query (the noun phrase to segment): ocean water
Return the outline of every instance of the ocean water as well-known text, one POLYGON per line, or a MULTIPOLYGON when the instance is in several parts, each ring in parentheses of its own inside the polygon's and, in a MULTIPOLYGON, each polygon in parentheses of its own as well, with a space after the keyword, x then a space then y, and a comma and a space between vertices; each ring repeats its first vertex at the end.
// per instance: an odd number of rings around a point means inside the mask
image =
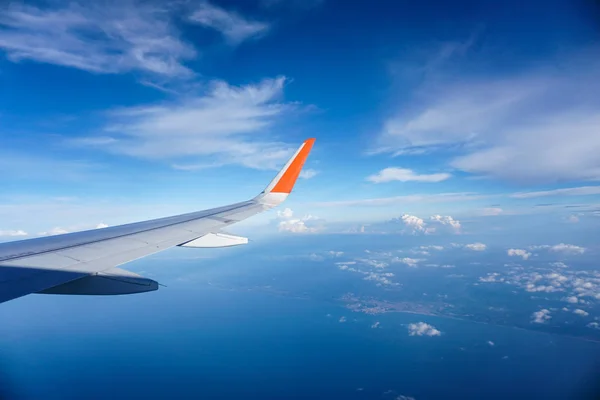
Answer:
POLYGON ((316 301, 274 296, 258 292, 240 292, 208 288, 198 291, 190 286, 181 288, 174 297, 168 292, 108 299, 82 298, 66 320, 47 314, 67 298, 53 297, 52 305, 41 303, 35 312, 3 330, 1 345, 5 389, 10 389, 13 398, 30 399, 180 398, 185 399, 210 398, 229 399, 250 398, 273 399, 366 399, 395 398, 400 395, 423 399, 585 398, 585 390, 592 390, 597 378, 600 347, 597 343, 530 331, 438 318, 395 313, 375 316, 351 313, 345 309, 316 301), (431 323, 444 333, 438 337, 409 336, 406 325, 417 320, 431 323), (375 321, 381 322, 379 329, 370 328, 375 321), (340 316, 346 316, 347 322, 338 323, 340 316))
MULTIPOLYGON (((276 246, 256 246, 224 252, 192 252, 180 249, 133 263, 127 267, 158 280, 168 286, 152 293, 118 297, 28 296, 0 305, 0 398, 19 399, 255 399, 396 399, 404 397, 417 399, 591 399, 598 394, 600 343, 575 338, 516 327, 524 325, 518 312, 506 320, 503 326, 419 314, 393 313, 370 315, 349 311, 337 298, 347 292, 393 300, 426 298, 440 292, 451 293, 454 304, 469 307, 481 304, 501 304, 510 309, 524 308, 524 324, 531 325, 525 296, 508 290, 485 290, 447 277, 453 270, 408 269, 395 271, 403 284, 401 291, 388 290, 338 268, 327 256, 329 250, 364 253, 364 240, 344 238, 334 245, 311 238, 282 241, 276 246), (409 336, 408 323, 427 322, 442 332, 440 336, 409 336)), ((459 254, 446 254, 444 261, 455 263, 462 274, 473 279, 487 269, 469 275, 469 262, 490 260, 477 253, 467 259, 459 254)), ((390 244, 379 240, 365 244, 382 251, 395 245, 389 237, 390 244)))

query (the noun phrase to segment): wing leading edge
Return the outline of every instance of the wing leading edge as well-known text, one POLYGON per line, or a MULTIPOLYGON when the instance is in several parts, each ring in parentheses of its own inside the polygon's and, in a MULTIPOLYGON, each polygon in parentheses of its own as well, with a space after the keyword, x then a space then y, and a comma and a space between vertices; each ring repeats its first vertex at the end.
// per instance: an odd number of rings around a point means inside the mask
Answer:
POLYGON ((291 192, 316 139, 307 139, 268 186, 257 196, 247 201, 207 210, 113 227, 0 244, 0 303, 32 293, 55 294, 84 294, 109 295, 139 293, 159 289, 155 281, 116 267, 131 261, 175 246, 198 247, 222 247, 247 243, 247 239, 221 232, 223 228, 281 204, 291 192))

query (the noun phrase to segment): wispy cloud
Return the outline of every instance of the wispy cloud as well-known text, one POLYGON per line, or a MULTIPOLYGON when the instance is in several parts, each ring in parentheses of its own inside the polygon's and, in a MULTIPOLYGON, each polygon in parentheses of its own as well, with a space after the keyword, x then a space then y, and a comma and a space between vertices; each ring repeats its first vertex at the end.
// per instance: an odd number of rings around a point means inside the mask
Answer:
POLYGON ((380 206, 396 204, 411 203, 435 203, 454 202, 471 201, 489 198, 492 195, 486 195, 468 192, 457 193, 418 194, 410 195, 365 199, 351 200, 347 200, 324 202, 315 203, 315 205, 322 206, 338 207, 339 206, 380 206))
POLYGON ((266 79, 256 84, 233 86, 221 81, 213 82, 207 92, 195 97, 188 97, 177 102, 113 110, 109 115, 110 123, 98 137, 109 137, 113 140, 95 141, 88 137, 71 141, 72 143, 136 157, 174 161, 177 168, 190 170, 228 164, 236 164, 254 168, 265 168, 276 169, 293 151, 293 147, 269 138, 269 129, 285 114, 290 112, 295 106, 280 101, 286 79, 280 77, 273 79, 266 79))
POLYGON ((500 75, 476 79, 454 75, 452 80, 429 82, 413 98, 413 107, 400 106, 401 111, 387 118, 379 135, 378 150, 394 153, 405 151, 420 152, 445 151, 449 148, 460 154, 449 162, 452 167, 474 174, 516 181, 545 182, 600 179, 600 138, 597 128, 600 124, 600 101, 595 93, 600 91, 598 64, 594 51, 561 58, 561 69, 533 69, 513 75, 500 75))
POLYGON ((256 21, 246 18, 235 12, 226 10, 208 2, 201 2, 188 19, 193 22, 220 32, 230 44, 238 44, 251 38, 259 36, 265 33, 269 30, 269 24, 262 22, 256 21))
POLYGON ((26 236, 29 234, 28 233, 22 230, 0 230, 0 237, 13 237, 26 236))
POLYGON ((310 179, 314 177, 319 174, 319 171, 317 171, 313 169, 303 169, 300 173, 299 177, 303 179, 310 179))
POLYGON ((544 191, 522 192, 514 193, 509 197, 524 199, 528 198, 532 198, 552 196, 577 196, 596 195, 600 195, 600 186, 584 186, 582 187, 577 187, 556 189, 544 191))
POLYGON ((367 177, 366 180, 375 183, 381 183, 394 181, 407 182, 411 181, 422 182, 439 182, 450 178, 452 176, 447 173, 421 174, 416 174, 413 170, 404 168, 389 167, 384 169, 373 175, 367 177))
POLYGON ((126 0, 120 1, 73 3, 75 2, 53 3, 45 7, 30 6, 12 2, 0 7, 0 48, 6 52, 9 59, 15 62, 27 60, 70 67, 97 73, 119 73, 131 71, 138 71, 168 77, 183 77, 192 75, 192 71, 183 65, 183 61, 194 57, 196 52, 192 46, 181 40, 171 20, 172 16, 168 6, 160 6, 155 3, 126 0))

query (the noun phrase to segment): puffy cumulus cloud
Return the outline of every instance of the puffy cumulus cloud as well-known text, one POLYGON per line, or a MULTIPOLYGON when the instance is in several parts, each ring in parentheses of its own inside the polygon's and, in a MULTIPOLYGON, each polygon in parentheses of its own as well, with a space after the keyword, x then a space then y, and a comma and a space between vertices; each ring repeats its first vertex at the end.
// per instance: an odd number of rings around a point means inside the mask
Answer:
POLYGON ((467 244, 463 246, 466 249, 474 251, 484 251, 487 249, 487 245, 483 244, 484 243, 476 242, 478 243, 467 244))
POLYGON ((433 326, 424 322, 418 322, 416 323, 410 323, 408 326, 408 331, 410 336, 440 336, 441 332, 433 326))
POLYGON ((413 233, 413 234, 418 233, 432 233, 427 227, 426 229, 426 224, 423 219, 419 218, 419 217, 407 214, 403 214, 400 218, 399 221, 403 223, 409 231, 413 233))
POLYGON ((282 122, 283 116, 291 113, 298 106, 281 101, 286 80, 282 76, 236 87, 223 81, 209 82, 200 93, 184 97, 178 100, 113 110, 107 113, 107 121, 102 132, 95 136, 87 136, 66 140, 69 144, 132 157, 161 161, 181 170, 190 171, 227 165, 240 165, 251 168, 278 170, 281 165, 295 150, 296 144, 289 146, 269 137, 273 125, 282 122))
POLYGON ((560 243, 560 244, 550 247, 550 251, 555 252, 559 252, 569 254, 582 254, 585 252, 585 248, 579 246, 568 244, 560 243))
POLYGON ((201 1, 197 6, 195 10, 189 17, 189 21, 217 31, 223 35, 228 42, 235 45, 251 38, 261 36, 269 30, 269 24, 262 22, 256 21, 246 18, 235 12, 226 10, 210 3, 206 1, 201 1))
POLYGON ((29 234, 23 230, 0 230, 0 237, 13 237, 26 236, 29 234))
POLYGON ((478 278, 479 282, 487 283, 491 283, 504 282, 505 280, 499 273, 493 272, 495 273, 488 273, 487 276, 478 278))
POLYGON ((539 323, 541 324, 546 322, 552 318, 548 309, 540 309, 542 310, 533 313, 531 317, 533 323, 539 323))
POLYGON ((415 235, 420 234, 425 234, 427 235, 436 233, 443 233, 444 230, 439 228, 449 228, 449 231, 456 234, 460 233, 461 225, 459 221, 450 216, 434 215, 430 217, 428 222, 421 218, 410 214, 404 214, 400 217, 391 220, 387 223, 393 225, 399 223, 403 225, 402 233, 406 233, 415 235))
POLYGON ((343 317, 340 317, 338 321, 341 323, 343 323, 347 321, 347 318, 345 316, 341 316, 343 317))
POLYGON ((412 169, 390 167, 384 169, 373 175, 367 177, 366 180, 375 183, 382 183, 394 181, 407 182, 411 181, 424 182, 439 182, 450 178, 452 176, 447 173, 421 174, 416 174, 412 169))
POLYGON ((569 296, 562 299, 562 300, 572 304, 576 304, 580 301, 579 300, 576 296, 569 296))
POLYGON ((459 221, 455 219, 451 216, 434 215, 430 217, 430 220, 438 223, 442 225, 446 225, 452 228, 455 233, 459 233, 461 228, 461 225, 459 221))
POLYGON ((97 229, 101 229, 109 227, 110 226, 104 223, 100 223, 98 224, 97 224, 95 228, 97 229))
POLYGON ((573 313, 583 317, 585 317, 589 315, 589 313, 581 309, 577 309, 573 310, 573 313))
POLYGON ((506 253, 510 256, 516 256, 520 257, 524 260, 527 260, 531 255, 532 254, 523 249, 509 249, 506 253))
POLYGON ((285 208, 285 209, 277 213, 278 230, 281 232, 300 233, 315 233, 321 231, 324 227, 324 221, 317 217, 307 214, 301 218, 294 218, 294 212, 289 208, 285 208))
POLYGON ((370 272, 366 272, 360 271, 365 274, 364 280, 371 281, 375 281, 377 286, 399 286, 399 283, 393 281, 388 278, 395 276, 393 273, 382 273, 370 272))

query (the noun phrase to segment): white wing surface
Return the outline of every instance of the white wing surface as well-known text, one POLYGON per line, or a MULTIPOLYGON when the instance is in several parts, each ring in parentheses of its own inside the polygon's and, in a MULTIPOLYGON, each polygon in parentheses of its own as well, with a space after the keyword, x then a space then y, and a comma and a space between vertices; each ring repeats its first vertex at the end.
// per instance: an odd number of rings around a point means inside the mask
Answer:
POLYGON ((223 228, 274 207, 283 202, 290 193, 316 139, 307 139, 266 189, 253 199, 217 208, 175 216, 106 228, 0 244, 0 303, 32 293, 109 295, 139 293, 158 289, 158 282, 116 267, 131 261, 175 246, 198 247, 223 247, 247 243, 247 239, 221 232, 223 228))

